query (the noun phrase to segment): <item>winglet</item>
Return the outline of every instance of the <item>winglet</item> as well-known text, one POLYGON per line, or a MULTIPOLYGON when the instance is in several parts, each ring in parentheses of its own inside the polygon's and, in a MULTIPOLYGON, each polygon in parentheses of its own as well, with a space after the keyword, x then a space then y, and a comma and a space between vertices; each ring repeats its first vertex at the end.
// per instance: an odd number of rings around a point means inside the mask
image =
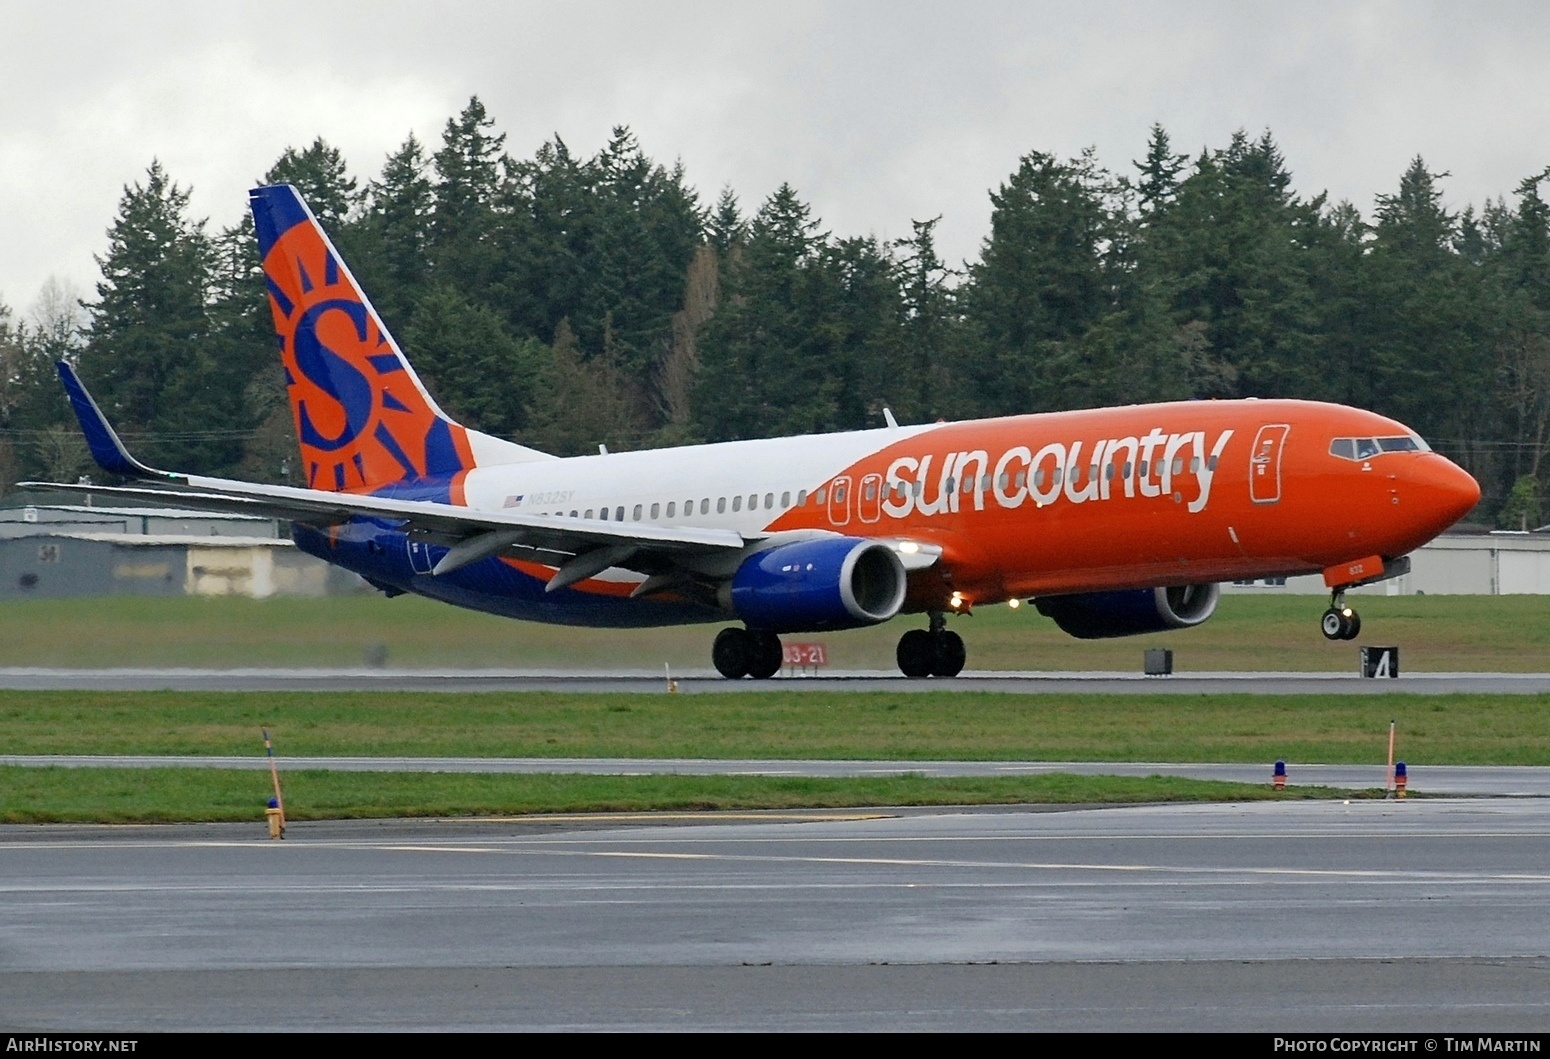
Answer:
POLYGON ((93 457, 98 465, 105 471, 131 477, 167 477, 165 473, 154 470, 141 463, 130 454, 72 367, 63 360, 57 363, 58 372, 93 457))

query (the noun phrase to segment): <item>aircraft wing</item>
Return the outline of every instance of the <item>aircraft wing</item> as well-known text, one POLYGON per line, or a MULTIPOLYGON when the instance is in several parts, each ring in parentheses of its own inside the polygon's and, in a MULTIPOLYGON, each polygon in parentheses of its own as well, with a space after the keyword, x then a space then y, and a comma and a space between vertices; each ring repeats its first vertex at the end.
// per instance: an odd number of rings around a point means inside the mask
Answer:
POLYGON ((522 555, 561 568, 549 586, 560 588, 614 565, 659 574, 680 558, 736 555, 750 542, 733 530, 615 522, 481 510, 451 504, 253 483, 157 470, 138 461, 128 451, 70 365, 61 362, 59 372, 94 459, 106 471, 142 480, 142 485, 111 486, 47 483, 20 483, 25 486, 174 505, 191 509, 276 517, 321 526, 340 524, 358 516, 386 520, 425 540, 447 545, 450 549, 433 571, 442 574, 499 553, 522 555))
MULTIPOLYGON (((657 525, 483 510, 438 502, 253 483, 164 471, 149 467, 131 455, 73 369, 61 361, 58 370, 96 463, 108 472, 140 480, 142 484, 113 486, 27 482, 20 485, 212 511, 272 517, 323 527, 342 524, 358 517, 389 521, 415 538, 449 548, 431 572, 441 576, 488 557, 507 554, 558 568, 546 586, 552 592, 615 566, 649 575, 634 594, 643 595, 680 586, 695 574, 729 576, 750 546, 768 546, 788 534, 748 537, 729 529, 657 525)), ((907 571, 930 567, 942 557, 941 545, 891 537, 888 542, 907 571)))
POLYGON ((616 561, 606 565, 636 568, 633 558, 647 559, 646 568, 655 568, 651 555, 666 560, 690 553, 737 553, 750 543, 733 530, 607 522, 579 518, 532 516, 423 501, 404 500, 178 475, 177 485, 121 486, 21 482, 25 486, 172 505, 189 509, 274 517, 323 526, 345 522, 354 517, 371 517, 390 521, 423 538, 447 544, 452 549, 433 572, 441 574, 506 550, 519 555, 525 552, 538 561, 557 566, 604 548, 616 561))

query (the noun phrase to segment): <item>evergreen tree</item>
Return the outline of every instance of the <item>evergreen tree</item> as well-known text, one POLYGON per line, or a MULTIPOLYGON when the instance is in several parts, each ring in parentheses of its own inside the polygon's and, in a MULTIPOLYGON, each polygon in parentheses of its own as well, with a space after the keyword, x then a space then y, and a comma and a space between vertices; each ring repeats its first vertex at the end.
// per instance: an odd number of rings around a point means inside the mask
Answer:
POLYGON ((386 161, 380 177, 366 188, 364 209, 355 241, 360 251, 351 269, 371 294, 373 302, 392 334, 398 334, 408 322, 417 299, 428 282, 427 252, 434 199, 423 148, 412 134, 386 161))
POLYGON ((821 326, 825 276, 820 254, 826 240, 809 208, 789 185, 783 184, 761 207, 750 223, 747 244, 727 270, 722 306, 710 322, 701 348, 702 368, 696 404, 702 435, 713 440, 820 431, 835 423, 838 384, 826 360, 828 337, 821 326))
POLYGON ((637 407, 608 351, 589 359, 583 357, 578 342, 567 321, 562 320, 548 355, 537 376, 537 391, 545 396, 532 406, 526 443, 561 456, 597 453, 599 445, 607 445, 617 451, 638 442, 643 435, 637 407))
POLYGON ((526 405, 540 393, 537 376, 544 357, 542 344, 530 339, 522 342, 510 335, 498 313, 472 302, 458 290, 444 284, 433 286, 420 298, 412 322, 403 337, 419 374, 444 410, 455 419, 486 433, 516 438, 526 422, 526 405))
POLYGON ((289 184, 295 187, 325 230, 335 236, 344 230, 346 222, 353 216, 359 201, 356 180, 349 175, 348 168, 339 150, 319 137, 300 152, 288 146, 264 177, 264 184, 289 184))
POLYGON ((1091 328, 1115 308, 1112 265, 1106 254, 1119 234, 1118 184, 1095 161, 1091 153, 1066 163, 1038 151, 1026 154, 1009 180, 992 197, 991 231, 978 262, 971 267, 969 287, 964 293, 966 317, 982 343, 977 359, 976 387, 984 413, 1007 414, 1081 406, 1090 403, 1090 384, 1105 385, 1103 366, 1089 363, 1081 342, 1091 328))
POLYGON ((98 300, 90 305, 90 338, 81 354, 81 364, 106 412, 127 432, 149 433, 146 458, 193 471, 220 471, 235 465, 246 428, 241 397, 247 376, 212 357, 207 299, 211 282, 211 244, 203 222, 188 217, 188 191, 175 185, 159 162, 153 162, 144 181, 125 188, 104 256, 96 258, 104 278, 97 284, 98 300))
POLYGON ((473 96, 462 112, 445 125, 442 148, 433 155, 434 180, 432 186, 434 206, 430 225, 428 250, 435 279, 458 286, 470 297, 481 297, 498 266, 490 235, 495 226, 495 204, 501 190, 505 135, 493 133, 494 123, 478 98, 473 96))

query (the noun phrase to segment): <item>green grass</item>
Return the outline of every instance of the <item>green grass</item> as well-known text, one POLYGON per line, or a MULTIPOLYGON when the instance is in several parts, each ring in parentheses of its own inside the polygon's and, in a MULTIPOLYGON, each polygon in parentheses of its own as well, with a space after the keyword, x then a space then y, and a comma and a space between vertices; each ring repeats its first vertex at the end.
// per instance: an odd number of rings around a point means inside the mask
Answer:
POLYGON ((343 755, 605 757, 1179 761, 1274 761, 1365 763, 1385 761, 1389 721, 1396 720, 1402 759, 1433 764, 1550 764, 1550 696, 1480 695, 1426 696, 1033 695, 963 692, 795 692, 605 695, 542 693, 289 693, 0 692, 0 753, 261 755, 260 726, 269 727, 281 756, 343 755))
MULTIPOLYGON (((411 596, 390 600, 374 595, 323 599, 149 598, 13 601, 0 606, 0 666, 123 666, 360 666, 369 645, 385 645, 392 666, 452 668, 509 667, 707 668, 714 626, 637 630, 591 630, 539 625, 486 616, 411 596)), ((987 607, 951 623, 967 640, 971 668, 999 670, 1139 670, 1144 648, 1172 647, 1179 672, 1234 670, 1355 671, 1356 645, 1324 641, 1316 626, 1325 602, 1318 596, 1228 596, 1212 620, 1195 629, 1108 641, 1074 641, 1030 608, 987 607)), ((1399 644, 1404 671, 1550 671, 1550 596, 1373 596, 1351 596, 1364 618, 1363 644, 1399 644)), ((871 629, 796 638, 823 640, 835 668, 894 668, 893 651, 901 632, 924 621, 915 615, 871 629)))
MULTIPOLYGON (((1167 777, 1130 778, 1059 775, 997 778, 928 778, 917 776, 847 779, 735 776, 674 776, 490 775, 401 773, 371 774, 301 770, 284 774, 287 815, 290 820, 525 814, 573 812, 772 809, 1033 803, 1092 804, 1174 801, 1226 801, 1350 797, 1354 793, 1323 788, 1292 788, 1278 795, 1265 785, 1224 783, 1167 777)), ((173 768, 144 770, 0 767, 0 823, 250 821, 260 828, 271 784, 267 773, 173 768)))

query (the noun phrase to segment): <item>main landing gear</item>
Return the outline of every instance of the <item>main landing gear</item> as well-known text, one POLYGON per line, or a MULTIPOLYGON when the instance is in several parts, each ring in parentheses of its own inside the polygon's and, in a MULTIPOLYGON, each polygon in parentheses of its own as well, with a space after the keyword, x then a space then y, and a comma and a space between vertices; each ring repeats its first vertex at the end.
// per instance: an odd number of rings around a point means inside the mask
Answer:
POLYGON ((1353 640, 1359 635, 1361 628, 1361 620, 1358 614, 1345 603, 1343 590, 1337 589, 1332 593, 1330 608, 1323 613, 1321 620, 1321 631, 1328 640, 1353 640))
POLYGON ((768 679, 780 670, 783 660, 782 645, 777 635, 770 632, 737 628, 725 628, 717 635, 712 648, 712 663, 722 676, 736 680, 748 675, 756 679, 768 679))
POLYGON ((960 673, 966 661, 966 651, 962 638, 957 634, 945 628, 945 616, 940 612, 931 612, 929 630, 914 629, 904 633, 899 642, 896 655, 899 667, 905 676, 915 678, 930 676, 953 677, 960 673))

